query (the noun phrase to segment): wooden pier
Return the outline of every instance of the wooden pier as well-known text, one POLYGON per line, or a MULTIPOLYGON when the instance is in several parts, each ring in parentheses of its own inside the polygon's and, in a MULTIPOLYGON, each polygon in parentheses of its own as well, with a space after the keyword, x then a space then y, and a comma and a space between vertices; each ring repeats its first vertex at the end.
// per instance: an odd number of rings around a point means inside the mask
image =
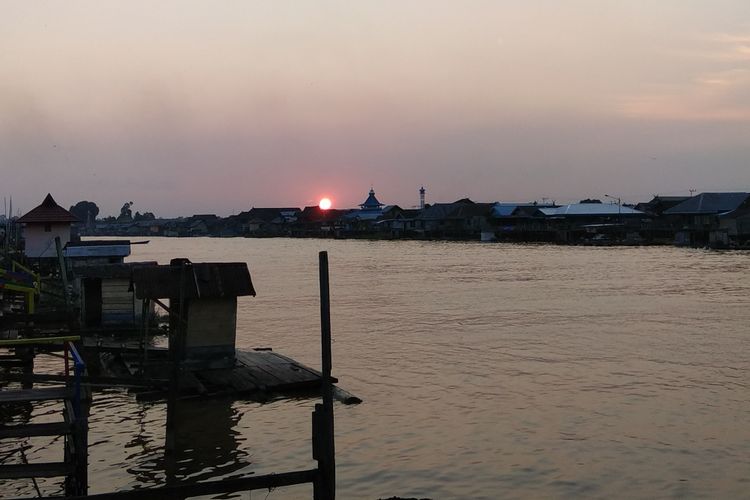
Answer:
MULTIPOLYGON (((276 395, 305 393, 317 394, 321 387, 322 374, 317 370, 266 347, 251 351, 237 350, 233 366, 224 368, 204 368, 183 370, 180 382, 180 397, 205 396, 232 396, 261 401, 265 401, 276 395)), ((99 378, 103 380, 117 380, 123 385, 129 384, 139 387, 150 384, 151 390, 135 390, 137 399, 163 399, 167 397, 167 391, 171 374, 167 348, 149 348, 144 362, 142 348, 135 342, 127 342, 97 338, 85 338, 84 343, 84 353, 90 361, 99 360, 100 377, 92 377, 92 383, 99 378)), ((340 399, 347 403, 360 402, 354 397, 339 388, 337 393, 344 395, 340 399)), ((339 382, 336 378, 332 378, 333 383, 339 382)))
MULTIPOLYGON (((64 444, 64 461, 58 462, 28 463, 22 453, 23 463, 0 465, 0 480, 65 477, 65 496, 87 495, 88 489, 88 392, 81 381, 85 373, 85 366, 75 347, 70 341, 70 337, 45 339, 17 339, 0 341, 0 346, 14 348, 24 347, 19 357, 25 362, 29 348, 40 347, 46 348, 51 344, 64 343, 65 376, 68 383, 64 386, 0 391, 0 404, 6 407, 16 404, 32 404, 41 402, 58 401, 62 403, 62 420, 56 422, 32 423, 0 424, 0 439, 27 438, 42 436, 62 436, 64 444), (69 377, 69 369, 71 362, 75 373, 74 377, 69 377)), ((24 376, 28 383, 29 373, 24 376)), ((5 356, 11 359, 12 353, 5 356)))
MULTIPOLYGON (((333 385, 338 381, 332 374, 327 252, 320 252, 320 277, 322 372, 266 348, 239 350, 235 349, 237 296, 255 294, 245 263, 208 263, 194 265, 186 259, 176 259, 168 266, 152 266, 148 269, 134 268, 132 281, 137 299, 142 299, 145 312, 152 301, 167 311, 170 319, 168 347, 150 347, 148 315, 144 314, 140 338, 88 337, 78 344, 93 371, 90 376, 83 372, 84 363, 72 344, 65 343, 65 375, 69 374, 68 349, 74 356, 75 384, 64 387, 0 392, 0 405, 57 400, 63 403, 63 421, 48 423, 31 423, 0 426, 0 438, 43 436, 65 436, 65 456, 62 462, 0 465, 0 479, 65 476, 65 498, 89 498, 87 469, 88 411, 81 388, 82 382, 105 383, 137 390, 137 398, 167 399, 165 458, 174 461, 177 409, 177 400, 187 397, 232 396, 262 401, 286 394, 319 395, 323 401, 312 412, 312 456, 318 468, 283 472, 266 475, 100 494, 93 498, 184 498, 204 494, 246 491, 307 483, 312 483, 314 500, 335 500, 334 398, 349 404, 362 401, 333 385), (170 308, 161 303, 162 297, 170 299, 170 308)), ((22 375, 26 381, 55 380, 55 374, 33 374, 33 349, 31 373, 22 375)), ((25 358, 0 360, 10 365, 17 363, 28 372, 28 353, 25 358)), ((18 344, 49 343, 50 339, 17 339, 18 344)), ((61 268, 65 276, 64 263, 58 247, 61 268)))

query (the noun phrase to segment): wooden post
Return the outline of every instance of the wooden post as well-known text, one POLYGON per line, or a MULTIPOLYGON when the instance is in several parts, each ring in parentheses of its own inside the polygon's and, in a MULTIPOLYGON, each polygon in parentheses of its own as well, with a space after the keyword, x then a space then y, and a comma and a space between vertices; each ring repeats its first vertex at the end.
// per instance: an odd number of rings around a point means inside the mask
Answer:
POLYGON ((185 313, 186 305, 185 289, 186 283, 186 276, 188 264, 182 261, 180 271, 180 282, 178 304, 178 320, 169 322, 175 327, 170 328, 169 351, 171 366, 171 371, 168 400, 167 409, 166 438, 165 449, 167 455, 172 455, 175 450, 176 405, 179 394, 179 390, 181 371, 181 366, 184 353, 183 345, 186 332, 185 325, 186 317, 185 313))
POLYGON ((329 285, 328 256, 327 251, 321 251, 319 257, 321 332, 322 376, 321 382, 322 404, 316 404, 313 416, 313 456, 318 462, 318 477, 314 484, 314 500, 335 500, 335 450, 333 400, 333 386, 331 377, 332 365, 329 285))
POLYGON ((150 308, 150 300, 146 298, 142 300, 141 326, 143 330, 142 333, 142 345, 141 372, 141 376, 144 377, 146 364, 148 360, 148 339, 149 321, 148 312, 150 308))
MULTIPOLYGON (((56 235, 55 239, 56 251, 58 259, 64 290, 64 294, 66 305, 66 309, 69 316, 71 316, 72 311, 72 307, 70 294, 68 286, 67 270, 64 259, 60 237, 56 235)), ((73 318, 69 318, 69 320, 73 318)))

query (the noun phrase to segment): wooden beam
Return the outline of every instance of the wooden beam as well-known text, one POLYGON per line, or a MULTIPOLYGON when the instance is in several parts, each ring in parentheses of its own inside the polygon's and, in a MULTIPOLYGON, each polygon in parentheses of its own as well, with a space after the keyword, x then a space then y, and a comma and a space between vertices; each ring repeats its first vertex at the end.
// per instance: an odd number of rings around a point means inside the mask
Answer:
POLYGON ((0 479, 44 478, 59 477, 68 475, 73 469, 73 465, 65 462, 53 462, 51 463, 17 464, 5 465, 0 466, 0 479))
POLYGON ((51 422, 53 423, 23 424, 9 426, 5 425, 0 426, 0 438, 19 437, 44 436, 56 436, 69 434, 71 430, 70 424, 63 422, 51 422))
POLYGON ((80 336, 76 335, 71 335, 69 336, 43 337, 30 338, 14 339, 0 340, 0 347, 4 347, 20 345, 32 345, 57 344, 72 341, 76 341, 80 340, 80 336))
POLYGON ((150 488, 141 488, 133 490, 74 497, 45 497, 49 500, 61 500, 65 498, 69 500, 128 500, 132 499, 145 500, 160 500, 166 498, 186 498, 196 496, 275 488, 313 482, 319 473, 317 469, 297 471, 233 479, 226 479, 189 484, 150 488))
POLYGON ((61 400, 71 398, 73 393, 69 388, 45 388, 43 389, 11 390, 12 391, 0 391, 0 402, 4 403, 19 402, 41 401, 50 400, 61 400))

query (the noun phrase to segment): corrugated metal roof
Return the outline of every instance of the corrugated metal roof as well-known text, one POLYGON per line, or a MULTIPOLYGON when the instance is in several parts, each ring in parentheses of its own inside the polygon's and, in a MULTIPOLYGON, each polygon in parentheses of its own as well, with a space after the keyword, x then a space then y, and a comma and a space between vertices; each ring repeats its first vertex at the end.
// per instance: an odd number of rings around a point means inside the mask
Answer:
POLYGON ((460 204, 458 208, 449 216, 452 218, 462 218, 482 216, 488 216, 491 214, 493 203, 474 203, 472 204, 460 204))
POLYGON ((514 203, 496 203, 493 207, 492 212, 495 217, 506 217, 511 215, 520 204, 514 203))
MULTIPOLYGON (((193 272, 187 272, 185 286, 185 297, 191 299, 200 297, 204 298, 217 297, 255 296, 256 295, 246 263, 195 263, 191 265, 193 272)), ((137 268, 133 270, 133 281, 137 298, 175 298, 179 297, 181 274, 181 262, 185 261, 189 263, 186 259, 174 259, 172 264, 145 268, 137 268)))
POLYGON ((79 219, 67 210, 58 205, 49 193, 48 193, 41 205, 36 207, 18 219, 18 222, 25 223, 41 223, 64 222, 79 222, 79 219))
POLYGON ((728 193, 702 193, 691 198, 665 211, 664 214, 671 215, 678 215, 683 214, 687 215, 694 214, 715 214, 729 212, 741 207, 750 197, 750 193, 740 192, 732 192, 728 193))
POLYGON ((346 214, 342 218, 345 220, 375 220, 383 215, 383 210, 357 210, 346 214))
POLYGON ((561 206, 556 208, 540 208, 539 210, 547 216, 601 216, 624 215, 645 215, 645 213, 631 208, 615 204, 591 203, 579 203, 561 206))
POLYGON ((89 241, 69 242, 64 250, 64 255, 67 257, 125 257, 130 255, 131 251, 130 244, 130 240, 87 240, 89 241))
POLYGON ((73 265, 73 272, 76 277, 85 278, 124 278, 131 279, 134 269, 148 267, 156 267, 158 262, 151 261, 149 262, 139 262, 125 263, 90 265, 81 266, 73 265))
POLYGON ((416 219, 425 220, 439 220, 448 217, 451 213, 457 209, 459 205, 451 203, 436 203, 424 209, 423 209, 416 219))
POLYGON ((725 213, 720 216, 723 219, 728 219, 728 220, 744 218, 750 218, 750 207, 748 208, 743 208, 735 210, 731 212, 725 213))

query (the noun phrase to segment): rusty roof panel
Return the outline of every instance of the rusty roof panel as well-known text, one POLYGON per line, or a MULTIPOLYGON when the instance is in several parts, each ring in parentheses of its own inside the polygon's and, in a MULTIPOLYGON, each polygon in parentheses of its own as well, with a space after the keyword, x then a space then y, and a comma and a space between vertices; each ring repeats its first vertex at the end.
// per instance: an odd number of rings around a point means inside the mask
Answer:
MULTIPOLYGON (((185 277, 185 298, 192 299, 196 298, 250 296, 256 295, 246 263, 191 263, 185 259, 186 264, 185 277)), ((137 298, 179 298, 181 275, 181 263, 178 259, 170 265, 155 266, 146 268, 138 268, 133 270, 133 281, 137 298)))

